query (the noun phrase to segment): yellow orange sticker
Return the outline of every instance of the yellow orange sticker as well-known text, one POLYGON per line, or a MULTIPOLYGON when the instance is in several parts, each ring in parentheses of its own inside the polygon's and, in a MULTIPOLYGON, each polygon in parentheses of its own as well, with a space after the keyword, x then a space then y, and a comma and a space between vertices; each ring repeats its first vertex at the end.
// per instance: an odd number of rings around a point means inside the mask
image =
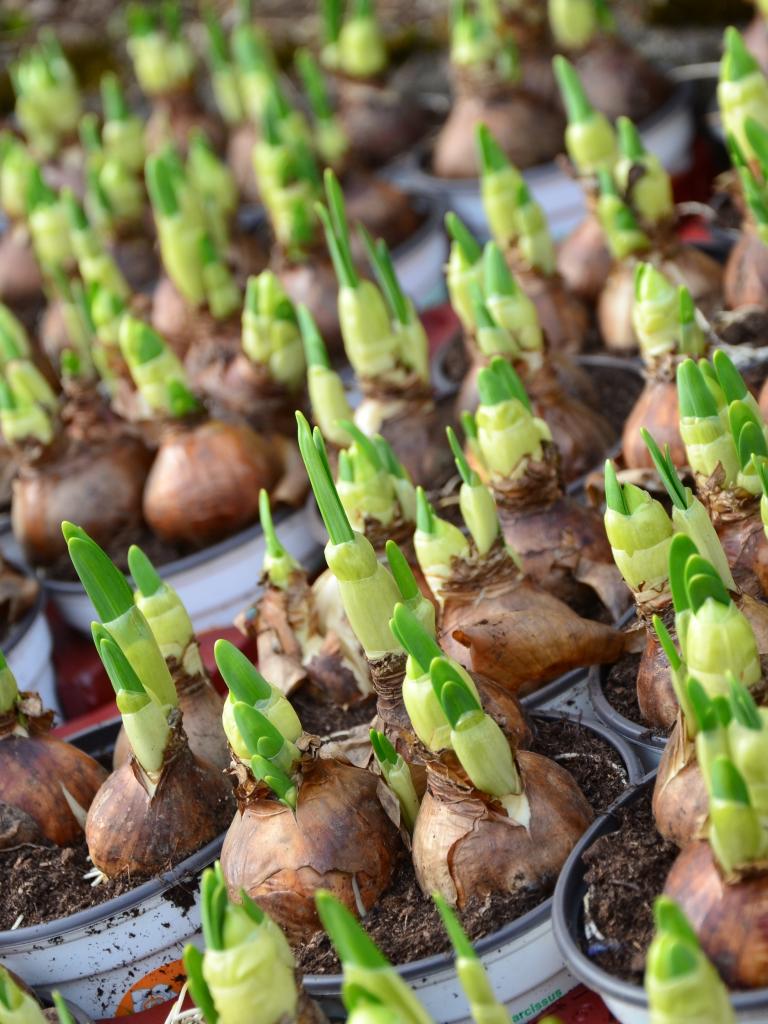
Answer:
POLYGON ((142 1012, 177 998, 186 980, 185 970, 182 960, 177 960, 153 970, 130 988, 123 997, 117 1009, 116 1017, 123 1017, 142 1012))

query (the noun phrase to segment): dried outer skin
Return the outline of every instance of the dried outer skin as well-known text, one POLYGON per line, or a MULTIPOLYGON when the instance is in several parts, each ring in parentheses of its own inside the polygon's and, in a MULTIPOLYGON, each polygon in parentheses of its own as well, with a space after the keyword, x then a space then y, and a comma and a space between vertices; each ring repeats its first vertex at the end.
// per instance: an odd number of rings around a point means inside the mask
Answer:
POLYGON ((0 239, 0 301, 17 311, 32 306, 36 308, 41 304, 43 283, 40 271, 26 230, 21 226, 15 226, 0 239))
POLYGON ((61 521, 66 520, 79 523, 98 544, 112 546, 120 535, 132 540, 142 525, 142 494, 152 458, 150 453, 136 437, 122 436, 107 443, 88 446, 76 445, 61 457, 22 467, 13 483, 12 520, 14 533, 31 565, 40 566, 51 564, 67 554, 67 548, 61 530, 61 521))
POLYGON ((744 490, 722 490, 723 472, 719 464, 714 473, 707 479, 697 475, 696 480, 697 493, 709 512, 728 560, 736 584, 743 593, 755 598, 768 597, 768 544, 760 513, 760 499, 744 490))
POLYGON ((542 462, 529 461, 525 474, 517 480, 494 481, 493 485, 505 541, 520 555, 524 573, 537 585, 567 603, 583 598, 586 588, 592 589, 617 620, 629 604, 630 594, 616 567, 599 512, 562 493, 557 453, 553 445, 545 443, 542 462))
POLYGON ((663 753, 654 787, 652 808, 657 829, 664 838, 683 848, 701 835, 708 815, 709 802, 704 780, 696 759, 694 744, 687 737, 682 717, 678 712, 678 718, 663 753))
POLYGON ((63 304, 60 299, 53 298, 46 306, 39 324, 38 334, 42 348, 51 365, 58 367, 63 353, 71 344, 63 312, 63 304))
POLYGON ((543 331, 553 352, 577 353, 583 349, 590 326, 590 313, 584 302, 569 290, 559 274, 545 275, 524 265, 513 254, 507 257, 522 288, 535 305, 543 331))
POLYGON ((293 944, 307 940, 321 928, 314 902, 315 891, 325 887, 357 914, 353 878, 357 884, 362 903, 368 910, 390 883, 400 847, 396 830, 376 796, 377 778, 371 772, 332 760, 303 760, 296 813, 268 796, 260 786, 248 796, 241 796, 240 807, 228 831, 221 854, 222 867, 231 898, 236 899, 242 888, 273 917, 293 944))
POLYGON ((271 492, 280 477, 282 468, 271 440, 257 434, 244 424, 227 423, 216 420, 207 420, 194 425, 169 429, 163 438, 144 490, 143 506, 146 521, 162 539, 200 547, 229 535, 258 520, 259 490, 263 487, 271 492))
POLYGON ((588 98, 592 104, 612 121, 622 114, 638 122, 655 112, 671 93, 670 81, 633 47, 613 33, 601 34, 574 58, 575 65, 588 98))
POLYGON ((638 260, 650 261, 675 284, 683 284, 688 288, 697 307, 710 320, 722 306, 722 268, 712 257, 698 249, 673 241, 662 252, 642 253, 637 257, 631 257, 615 265, 607 279, 599 297, 597 309, 598 325, 605 347, 620 354, 631 354, 639 348, 632 323, 632 310, 634 302, 634 273, 638 260))
POLYGON ((338 289, 336 276, 327 254, 314 252, 303 262, 291 262, 285 256, 275 255, 271 266, 294 305, 303 304, 308 307, 332 358, 337 360, 345 357, 336 301, 338 289))
POLYGON ((581 222, 563 241, 558 248, 557 261, 557 269, 570 292, 591 305, 596 302, 613 266, 613 259, 607 246, 602 228, 595 213, 588 213, 581 222))
MULTIPOLYGON (((222 711, 224 699, 215 689, 207 675, 189 675, 175 658, 169 665, 179 699, 179 707, 183 715, 184 729, 192 754, 199 759, 209 763, 221 771, 227 770, 232 759, 222 724, 222 711)), ((131 748, 125 730, 121 727, 113 754, 113 765, 115 769, 126 763, 131 755, 131 748)))
POLYGON ((428 770, 428 789, 422 803, 413 836, 413 859, 418 882, 425 893, 439 891, 452 906, 463 907, 469 898, 534 888, 542 890, 542 898, 551 891, 568 854, 593 819, 592 809, 569 773, 549 759, 528 751, 519 751, 516 758, 531 809, 530 829, 514 824, 500 806, 473 789, 449 755, 444 756, 445 763, 432 763, 428 770))
POLYGON ((768 249, 749 222, 744 222, 740 237, 730 252, 724 269, 723 286, 725 306, 731 310, 751 306, 767 307, 768 303, 768 249))
POLYGON ((351 148, 349 158, 352 163, 377 169, 399 154, 407 150, 421 138, 428 125, 426 113, 414 94, 404 93, 373 81, 363 81, 336 76, 335 84, 338 95, 340 119, 349 139, 351 148))
POLYGON ((153 796, 147 791, 145 774, 133 758, 110 775, 92 803, 86 823, 86 841, 93 864, 110 878, 124 876, 150 877, 171 868, 212 840, 229 826, 236 807, 230 780, 210 764, 195 757, 190 751, 178 712, 172 712, 173 730, 158 784, 153 796))
POLYGON ((768 914, 768 880, 764 865, 756 866, 755 874, 729 880, 725 879, 706 840, 699 840, 688 845, 674 862, 663 891, 677 902, 696 932, 705 953, 715 966, 728 986, 735 989, 764 987, 768 982, 768 934, 764 925, 768 914))
POLYGON ((454 100, 450 113, 435 142, 432 158, 433 173, 438 177, 452 179, 476 178, 480 171, 475 147, 472 142, 478 124, 484 122, 512 163, 522 170, 552 160, 561 149, 564 124, 562 113, 554 106, 521 88, 505 87, 489 95, 461 90, 454 100))
POLYGON ((245 122, 229 130, 226 152, 226 161, 234 177, 240 195, 250 203, 256 203, 261 200, 253 166, 252 153, 258 138, 258 128, 249 122, 245 122))
MULTIPOLYGON (((211 332, 221 335, 221 325, 204 311, 190 306, 169 277, 163 273, 152 291, 151 324, 164 338, 179 357, 183 359, 190 347, 199 336, 205 337, 211 332)), ((228 333, 240 335, 236 328, 231 327, 228 333)))
POLYGON ((660 591, 641 590, 635 594, 637 613, 645 628, 645 642, 638 670, 636 686, 638 702, 644 722, 653 728, 668 729, 674 724, 680 709, 671 681, 670 666, 652 624, 653 615, 657 615, 662 619, 674 641, 677 642, 674 611, 670 592, 666 583, 660 591))
POLYGON ((107 773, 101 765, 79 749, 52 736, 7 734, 0 736, 0 802, 17 808, 33 819, 46 839, 59 846, 71 845, 82 839, 82 828, 70 809, 60 787, 64 786, 77 803, 86 811, 89 807, 107 778, 107 773))
MULTIPOLYGON (((410 237, 419 227, 424 217, 414 209, 412 197, 392 183, 367 173, 344 175, 344 196, 349 224, 362 223, 375 239, 382 238, 392 250, 410 237)), ((350 240, 353 258, 363 271, 367 271, 367 256, 364 245, 358 235, 353 234, 350 240)))
POLYGON ((687 455, 679 430, 679 412, 675 379, 664 371, 662 375, 649 368, 646 374, 645 386, 625 423, 622 435, 622 455, 625 466, 629 469, 653 469, 653 462, 640 432, 641 427, 646 427, 663 452, 665 445, 669 445, 673 463, 677 466, 684 466, 687 462, 687 455))
POLYGON ((328 1019, 323 1011, 317 1003, 308 997, 302 988, 299 995, 299 1002, 296 1015, 296 1024, 328 1024, 328 1019))

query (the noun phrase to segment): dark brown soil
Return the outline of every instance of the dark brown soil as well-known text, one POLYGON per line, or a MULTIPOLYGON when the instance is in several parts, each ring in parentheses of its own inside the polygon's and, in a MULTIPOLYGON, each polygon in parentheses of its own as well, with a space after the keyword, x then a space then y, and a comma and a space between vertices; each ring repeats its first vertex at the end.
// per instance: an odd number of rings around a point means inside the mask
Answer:
POLYGON ((84 841, 80 846, 69 848, 50 847, 28 844, 0 852, 0 891, 3 895, 0 905, 0 931, 9 930, 21 916, 20 928, 50 921, 95 906, 134 888, 137 883, 135 879, 111 880, 94 888, 83 876, 92 868, 84 841))
MULTIPOLYGON (((392 885, 366 917, 364 926, 384 954, 395 963, 404 963, 449 950, 450 944, 431 899, 422 893, 417 883, 410 858, 406 855, 401 862, 392 885)), ((626 774, 615 752, 607 743, 579 724, 560 720, 536 719, 537 734, 533 749, 556 760, 573 774, 597 812, 608 806, 626 787, 626 774)), ((459 915, 467 933, 473 941, 492 933, 538 906, 550 894, 533 890, 514 895, 499 895, 470 902, 459 915)), ((329 939, 324 933, 319 933, 312 941, 296 951, 300 971, 306 974, 324 974, 339 973, 340 965, 329 939)))
MULTIPOLYGON (((190 553, 195 549, 188 546, 170 544, 162 541, 146 528, 132 536, 122 535, 116 538, 105 549, 110 557, 122 571, 128 573, 127 552, 131 544, 138 544, 158 569, 190 553)), ((64 555, 54 563, 43 570, 46 577, 56 581, 76 582, 78 578, 68 554, 64 555)))
POLYGON ((585 900, 585 912, 592 934, 582 938, 582 948, 601 968, 634 984, 642 984, 646 952, 654 933, 652 910, 653 901, 662 891, 666 878, 678 852, 676 847, 663 839, 655 829, 651 808, 651 789, 642 797, 619 813, 622 823, 619 830, 598 839, 584 855, 588 888, 585 900))
POLYGON ((643 377, 638 373, 633 373, 629 365, 625 372, 618 371, 618 381, 616 367, 588 364, 583 367, 588 374, 596 391, 597 401, 595 408, 620 433, 629 414, 632 410, 644 387, 643 377))
POLYGON ((371 696, 346 706, 325 700, 318 696, 317 692, 308 687, 303 687, 291 696, 290 700, 297 713, 306 732, 319 736, 324 737, 336 732, 348 730, 356 726, 371 722, 376 712, 375 697, 371 696))
MULTIPOLYGON (((603 684, 603 693, 609 703, 617 712, 630 721, 641 725, 645 724, 642 717, 638 703, 636 685, 637 673, 641 655, 637 654, 626 655, 609 669, 607 681, 603 684)), ((671 727, 667 730, 648 730, 648 738, 655 736, 667 737, 671 731, 671 727)))

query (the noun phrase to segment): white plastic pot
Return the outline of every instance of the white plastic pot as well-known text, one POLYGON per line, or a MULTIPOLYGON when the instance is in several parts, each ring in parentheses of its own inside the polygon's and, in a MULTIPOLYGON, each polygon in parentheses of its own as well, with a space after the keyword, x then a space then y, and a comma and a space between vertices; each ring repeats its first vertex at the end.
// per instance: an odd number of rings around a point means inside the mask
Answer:
MULTIPOLYGON (((260 526, 256 525, 219 543, 157 568, 161 576, 177 590, 198 632, 231 624, 235 616, 257 593, 264 552, 264 537, 260 526)), ((96 616, 90 601, 79 582, 45 579, 45 586, 66 621, 81 632, 90 633, 90 625, 96 616)), ((312 536, 306 507, 283 515, 276 514, 275 519, 281 541, 288 551, 302 563, 308 561, 318 546, 312 536)))
MULTIPOLYGON (((585 892, 583 854, 600 837, 616 830, 620 822, 612 811, 635 801, 653 786, 656 773, 651 773, 636 787, 625 792, 616 802, 611 811, 597 819, 573 850, 561 872, 552 901, 552 922, 555 941, 566 965, 566 969, 582 983, 601 997, 611 1012, 621 1024, 650 1024, 648 1002, 643 988, 619 979, 603 970, 585 954, 581 946, 582 936, 583 903, 585 892)), ((741 1024, 768 1024, 768 988, 733 993, 731 999, 737 1021, 741 1024)))
MULTIPOLYGON (((577 981, 567 968, 554 940, 550 915, 552 898, 493 934, 478 940, 474 945, 488 973, 497 998, 505 1004, 513 1021, 533 1020, 576 985, 577 981)), ((428 1013, 441 1024, 469 1024, 468 1006, 454 969, 452 956, 440 954, 397 967, 398 971, 413 989, 428 1013)), ((567 718, 595 731, 616 750, 626 766, 629 786, 635 784, 641 776, 640 763, 629 745, 597 723, 583 720, 581 716, 537 711, 537 717, 567 718)), ((308 994, 317 1000, 330 1018, 341 1019, 345 1017, 340 997, 340 976, 305 975, 303 982, 308 994)))
POLYGON ((392 255, 396 273, 404 292, 414 303, 417 309, 426 309, 438 304, 445 299, 444 267, 448 256, 448 243, 442 222, 443 207, 438 197, 415 194, 411 197, 413 206, 424 213, 424 220, 416 232, 394 249, 392 255))
POLYGON ((218 857, 223 841, 223 834, 166 874, 106 903, 49 923, 0 933, 0 961, 34 988, 57 989, 95 1019, 108 1018, 139 1012, 175 997, 181 987, 183 947, 190 942, 200 943, 199 874, 218 857))
MULTIPOLYGON (((488 237, 488 228, 477 179, 442 179, 426 171, 430 154, 423 148, 409 163, 403 163, 392 169, 392 178, 401 186, 441 198, 447 209, 455 211, 481 240, 488 237)), ((687 89, 681 86, 662 107, 639 126, 644 145, 659 157, 666 169, 673 175, 689 169, 695 127, 687 89)), ((525 170, 524 176, 532 193, 544 209, 554 238, 559 241, 579 224, 584 215, 583 194, 578 184, 555 161, 525 170)))
POLYGON ((651 771, 657 768, 667 742, 667 737, 653 733, 651 729, 641 723, 635 722, 621 715, 607 700, 603 688, 611 666, 592 666, 589 671, 588 684, 588 692, 591 705, 599 721, 630 743, 637 753, 646 771, 651 771))
POLYGON ((45 707, 60 713, 60 709, 55 684, 55 674, 52 661, 52 638, 45 612, 45 595, 42 589, 33 606, 22 619, 12 627, 3 646, 3 652, 16 678, 20 690, 38 692, 45 707))

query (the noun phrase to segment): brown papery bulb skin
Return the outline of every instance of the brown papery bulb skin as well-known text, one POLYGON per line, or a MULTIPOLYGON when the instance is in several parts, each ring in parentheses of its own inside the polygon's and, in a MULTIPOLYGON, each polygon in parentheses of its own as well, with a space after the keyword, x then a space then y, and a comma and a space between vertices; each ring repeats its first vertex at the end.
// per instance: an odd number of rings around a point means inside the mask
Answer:
POLYGON ((422 137, 427 127, 427 120, 424 109, 417 100, 413 92, 403 91, 369 82, 337 78, 340 119, 350 141, 349 163, 377 169, 399 154, 408 150, 422 137))
POLYGON ((722 520, 716 524, 717 532, 730 566, 737 586, 746 594, 754 598, 768 597, 768 543, 758 507, 742 518, 735 518, 731 520, 722 520))
MULTIPOLYGON (((190 749, 195 757, 209 763, 221 771, 227 771, 231 762, 231 756, 222 724, 222 712, 224 699, 206 678, 182 676, 171 667, 179 699, 179 707, 183 714, 184 729, 190 749)), ((132 752, 125 730, 121 728, 113 754, 113 766, 116 770, 129 761, 132 752)))
POLYGON ((476 178, 480 172, 474 139, 477 126, 484 123, 512 163, 522 170, 553 160, 562 147, 564 120, 561 112, 522 89, 506 89, 485 97, 476 92, 458 94, 434 145, 432 162, 434 174, 439 178, 456 179, 476 178))
MULTIPOLYGON (((620 354, 629 354, 637 351, 638 345, 632 322, 632 310, 634 303, 634 276, 637 259, 630 258, 614 266, 600 295, 597 308, 598 325, 605 347, 620 354)), ((707 254, 691 246, 681 244, 659 259, 653 254, 651 260, 664 275, 677 284, 684 284, 690 291, 695 304, 709 320, 721 309, 723 272, 719 263, 707 254)), ((649 259, 648 254, 640 254, 639 259, 649 259)))
POLYGON ((623 114, 636 122, 640 122, 655 112, 671 93, 670 81, 633 47, 614 34, 601 34, 583 51, 574 58, 575 65, 588 98, 595 108, 603 113, 612 121, 623 114))
POLYGON ((188 544, 200 547, 232 534, 258 520, 259 489, 271 490, 280 475, 280 467, 268 441, 244 425, 208 420, 194 426, 170 430, 163 439, 145 486, 143 503, 145 520, 163 540, 188 544))
POLYGON ((38 307, 43 300, 41 273, 30 242, 26 232, 20 229, 12 230, 4 234, 0 242, 0 302, 8 305, 16 312, 26 312, 29 307, 38 307))
POLYGON ((535 305, 540 323, 552 351, 556 353, 566 352, 573 354, 583 350, 590 325, 590 316, 588 308, 580 298, 569 291, 559 274, 546 275, 515 265, 512 260, 512 267, 522 288, 535 305))
POLYGON ((526 749, 531 746, 533 734, 524 710, 519 702, 519 694, 514 693, 509 687, 477 672, 470 670, 479 694, 483 710, 496 721, 514 749, 526 749))
POLYGON ((79 523, 98 544, 112 548, 117 537, 134 537, 142 526, 142 494, 152 458, 151 454, 138 439, 124 436, 107 443, 83 448, 63 458, 21 469, 13 484, 11 516, 14 534, 29 563, 35 566, 49 565, 67 555, 67 545, 60 530, 63 520, 79 523))
POLYGON ((682 720, 679 716, 661 758, 654 787, 652 808, 657 829, 662 836, 682 849, 701 836, 709 811, 709 800, 704 779, 696 759, 694 746, 686 737, 682 720))
POLYGON ((142 771, 133 758, 109 776, 92 803, 86 823, 86 841, 93 864, 109 878, 130 876, 150 877, 170 869, 221 834, 230 824, 235 807, 231 784, 225 775, 206 762, 193 757, 182 733, 173 738, 155 795, 148 793, 142 771))
POLYGON ((649 727, 665 730, 670 728, 675 721, 679 710, 679 705, 671 682, 669 662, 653 629, 649 627, 646 631, 646 640, 639 667, 636 687, 638 702, 643 720, 649 727))
POLYGON ((470 787, 459 788, 430 771, 427 792, 423 800, 413 835, 413 860, 418 882, 424 893, 440 892, 451 905, 463 908, 469 899, 536 889, 544 896, 552 890, 562 867, 571 850, 593 819, 592 809, 571 775, 553 761, 529 751, 519 751, 516 759, 531 810, 531 821, 527 829, 513 822, 499 804, 488 802, 470 787))
POLYGON ((46 307, 40 322, 38 334, 42 348, 52 366, 56 367, 60 365, 62 355, 65 350, 71 347, 72 343, 67 330, 63 310, 63 303, 58 299, 53 299, 46 307))
POLYGON ((687 455, 679 430, 679 411, 675 379, 663 380, 650 376, 646 381, 644 389, 626 421, 622 435, 622 455, 625 466, 629 469, 653 469, 653 461, 640 432, 643 427, 653 436, 662 451, 669 445, 673 463, 679 467, 687 464, 687 455))
POLYGON ((246 200, 252 203, 260 202, 260 196, 253 166, 252 153, 258 137, 257 129, 253 124, 246 122, 229 131, 226 152, 227 163, 234 177, 240 195, 246 200))
POLYGON ((496 600, 492 597, 474 604, 450 600, 445 604, 440 641, 445 652, 467 667, 492 679, 519 697, 526 696, 566 672, 578 667, 615 661, 624 650, 625 639, 622 633, 602 623, 582 618, 563 602, 525 580, 496 600))
POLYGON ((730 252, 725 267, 723 281, 724 302, 727 309, 739 309, 744 307, 755 306, 765 308, 768 304, 768 247, 762 241, 752 226, 746 224, 738 240, 730 252))
POLYGON ((278 262, 272 267, 287 294, 295 305, 303 304, 308 307, 331 356, 336 359, 342 357, 344 353, 336 299, 338 288, 336 276, 329 259, 323 255, 313 254, 312 258, 303 262, 278 262))
POLYGON ((296 812, 271 798, 254 796, 238 811, 225 839, 221 855, 222 868, 231 898, 237 900, 242 889, 268 912, 285 933, 292 944, 308 940, 321 928, 313 897, 319 889, 327 889, 357 914, 354 879, 363 905, 368 910, 390 884, 400 847, 396 830, 376 796, 378 780, 371 772, 332 760, 318 759, 304 762, 296 812))
MULTIPOLYGON (((360 223, 365 226, 372 236, 377 239, 382 238, 392 250, 410 237, 418 228, 423 218, 414 207, 412 197, 393 184, 372 175, 357 174, 344 177, 344 194, 348 220, 351 224, 360 223)), ((353 234, 350 240, 355 261, 364 273, 367 268, 367 254, 358 234, 353 234)))
POLYGON ((34 820, 45 838, 59 846, 73 845, 82 839, 83 829, 70 809, 61 787, 65 786, 74 801, 86 812, 107 778, 107 773, 101 765, 76 747, 50 736, 24 736, 13 734, 0 737, 0 802, 21 810, 34 820))
POLYGON ((673 865, 664 887, 664 894, 676 901, 696 932, 704 952, 714 965, 729 988, 744 989, 768 986, 768 875, 763 871, 729 884, 725 882, 722 872, 715 860, 708 842, 700 840, 690 844, 682 851, 673 865))
POLYGON ((217 152, 222 152, 226 139, 226 131, 220 118, 203 110, 196 97, 194 87, 186 85, 176 91, 152 99, 152 112, 146 124, 144 136, 147 152, 153 153, 170 143, 174 144, 185 156, 191 135, 201 130, 217 152))
POLYGON ((589 212, 582 221, 560 244, 557 255, 557 269, 569 291, 589 304, 596 302, 613 266, 613 259, 607 246, 602 228, 595 214, 589 212))
MULTIPOLYGON (((188 304, 171 279, 164 273, 159 279, 152 293, 151 316, 151 325, 166 340, 177 356, 183 359, 193 342, 206 334, 212 319, 209 315, 188 304)), ((235 334, 239 342, 239 335, 235 330, 235 334)))
POLYGON ((448 425, 456 427, 454 402, 450 398, 437 401, 416 401, 402 409, 399 413, 384 420, 379 431, 392 447, 395 453, 413 479, 414 484, 423 486, 430 491, 442 487, 455 473, 455 465, 449 448, 445 443, 445 430, 448 425))

